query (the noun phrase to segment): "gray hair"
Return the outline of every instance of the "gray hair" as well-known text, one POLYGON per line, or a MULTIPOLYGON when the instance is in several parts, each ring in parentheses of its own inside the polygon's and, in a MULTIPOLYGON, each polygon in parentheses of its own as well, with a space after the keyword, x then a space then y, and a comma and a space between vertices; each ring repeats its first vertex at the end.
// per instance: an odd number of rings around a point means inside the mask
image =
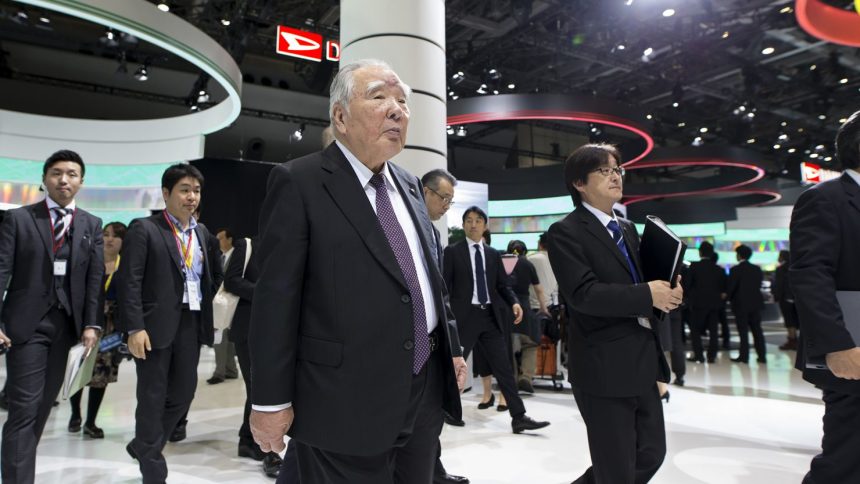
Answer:
POLYGON ((457 180, 449 171, 439 168, 430 171, 423 175, 421 179, 422 185, 433 190, 439 190, 439 179, 445 179, 453 186, 457 186, 457 180))
MULTIPOLYGON (((362 59, 350 63, 341 67, 334 78, 330 87, 329 113, 332 123, 334 119, 334 106, 340 104, 344 110, 349 114, 349 102, 354 94, 354 72, 362 68, 371 67, 379 67, 394 72, 392 68, 387 62, 376 59, 362 59)), ((401 80, 400 85, 408 101, 411 93, 411 88, 401 80)))

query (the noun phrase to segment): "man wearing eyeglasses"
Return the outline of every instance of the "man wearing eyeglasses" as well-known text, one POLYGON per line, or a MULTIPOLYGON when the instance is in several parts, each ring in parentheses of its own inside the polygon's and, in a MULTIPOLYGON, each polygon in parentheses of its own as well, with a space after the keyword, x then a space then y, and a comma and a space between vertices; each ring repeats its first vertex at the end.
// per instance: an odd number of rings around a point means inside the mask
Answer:
POLYGON ((548 231, 548 256, 570 314, 569 378, 577 404, 586 425, 592 465, 574 484, 638 484, 648 482, 662 464, 666 450, 664 422, 656 381, 668 382, 670 374, 656 332, 656 321, 649 320, 654 307, 666 313, 679 306, 683 294, 680 284, 673 290, 667 281, 643 281, 639 256, 639 238, 633 223, 615 215, 611 207, 623 197, 623 170, 618 149, 608 144, 588 144, 574 151, 565 161, 564 178, 576 209, 562 220, 553 224, 548 231))

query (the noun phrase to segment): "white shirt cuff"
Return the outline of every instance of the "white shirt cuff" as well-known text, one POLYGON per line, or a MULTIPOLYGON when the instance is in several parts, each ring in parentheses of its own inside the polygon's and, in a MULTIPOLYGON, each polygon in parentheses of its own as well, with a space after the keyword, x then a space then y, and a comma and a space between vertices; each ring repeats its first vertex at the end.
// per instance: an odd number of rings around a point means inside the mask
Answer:
POLYGON ((283 410, 291 407, 291 402, 286 404, 276 405, 252 405, 252 409, 256 411, 265 412, 275 412, 283 410))

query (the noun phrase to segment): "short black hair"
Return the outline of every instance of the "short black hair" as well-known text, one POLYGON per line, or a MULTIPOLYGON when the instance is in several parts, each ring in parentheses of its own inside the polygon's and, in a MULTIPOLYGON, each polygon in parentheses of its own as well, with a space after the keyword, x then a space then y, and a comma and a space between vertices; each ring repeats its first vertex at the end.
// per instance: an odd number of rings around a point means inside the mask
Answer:
POLYGON ((548 237, 546 232, 544 232, 540 234, 538 238, 538 242, 539 246, 546 246, 548 237))
POLYGON ((485 241, 487 245, 490 245, 492 236, 491 232, 488 228, 483 232, 482 237, 485 241))
POLYGON ((453 186, 457 186, 457 180, 451 173, 444 169, 441 168, 432 170, 424 174, 421 179, 422 185, 433 190, 439 190, 439 179, 445 179, 453 186))
POLYGON ((860 165, 860 110, 851 115, 845 123, 839 128, 835 141, 836 156, 842 169, 857 169, 860 165))
POLYGON ((514 239, 509 242, 507 248, 507 252, 511 254, 515 254, 521 256, 527 255, 527 248, 525 243, 520 240, 514 239))
POLYGON ((225 237, 232 240, 233 236, 232 231, 228 228, 224 227, 226 228, 221 228, 215 231, 215 233, 216 237, 218 233, 223 232, 225 233, 225 237))
POLYGON ((700 257, 712 258, 714 254, 714 247, 711 243, 707 241, 703 241, 699 246, 698 250, 700 257))
POLYGON ((745 260, 749 260, 753 254, 752 250, 749 246, 745 245, 739 245, 735 250, 736 254, 745 260))
POLYGON ((566 159, 564 169, 564 180, 567 189, 571 195, 575 206, 581 205, 582 201, 581 195, 574 185, 576 183, 586 183, 590 173, 609 162, 609 156, 614 157, 620 167, 622 163, 622 158, 617 148, 613 145, 605 143, 594 143, 584 145, 572 152, 566 159))
POLYGON ((43 178, 52 166, 57 163, 66 161, 76 163, 81 167, 81 177, 83 178, 85 174, 85 165, 80 155, 74 151, 68 150, 59 150, 48 157, 43 166, 43 178))
POLYGON ((200 184, 202 189, 204 182, 204 178, 200 170, 190 164, 184 163, 177 163, 167 168, 163 174, 161 184, 162 188, 166 189, 170 192, 180 180, 186 177, 191 177, 197 180, 200 184))
POLYGON ((480 217, 484 220, 485 224, 488 223, 488 219, 487 215, 480 207, 476 206, 471 206, 465 210, 462 216, 463 223, 465 223, 466 218, 470 213, 474 213, 480 217))
POLYGON ((784 250, 780 250, 778 258, 779 261, 783 261, 787 263, 790 263, 790 251, 788 250, 782 249, 784 250))

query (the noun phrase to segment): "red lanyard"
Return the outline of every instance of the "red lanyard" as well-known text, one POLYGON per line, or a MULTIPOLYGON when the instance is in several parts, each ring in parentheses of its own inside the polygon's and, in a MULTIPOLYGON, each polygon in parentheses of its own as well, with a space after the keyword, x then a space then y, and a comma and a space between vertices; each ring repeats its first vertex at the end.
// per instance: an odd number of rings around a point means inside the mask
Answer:
POLYGON ((48 211, 49 215, 49 220, 51 225, 52 243, 52 249, 54 254, 56 254, 62 246, 66 238, 65 234, 67 234, 73 223, 77 208, 72 211, 71 217, 68 225, 63 228, 64 236, 60 238, 58 243, 55 232, 55 223, 51 216, 51 210, 48 206, 46 199, 46 207, 48 211))
POLYGON ((163 213, 165 219, 171 228, 173 232, 178 248, 186 266, 188 269, 192 269, 193 257, 192 243, 193 239, 193 230, 190 231, 187 243, 184 248, 182 245, 180 233, 168 216, 166 209, 163 213))

